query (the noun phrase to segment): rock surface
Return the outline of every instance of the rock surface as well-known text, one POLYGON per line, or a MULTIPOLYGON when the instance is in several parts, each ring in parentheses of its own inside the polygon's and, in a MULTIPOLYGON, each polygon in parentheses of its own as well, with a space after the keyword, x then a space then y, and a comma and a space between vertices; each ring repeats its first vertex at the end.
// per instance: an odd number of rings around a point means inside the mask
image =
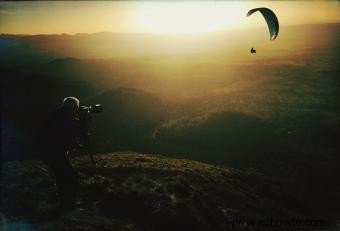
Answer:
POLYGON ((300 216, 285 203, 290 198, 280 191, 280 184, 273 179, 253 171, 242 171, 185 159, 173 159, 159 155, 126 152, 96 155, 96 168, 92 166, 88 157, 76 157, 71 161, 79 172, 80 182, 79 202, 75 210, 61 216, 54 216, 50 215, 57 205, 54 194, 55 188, 52 179, 43 163, 39 161, 15 161, 2 163, 2 196, 3 228, 9 230, 137 230, 145 231, 160 230, 228 230, 227 220, 238 219, 290 218, 300 216))

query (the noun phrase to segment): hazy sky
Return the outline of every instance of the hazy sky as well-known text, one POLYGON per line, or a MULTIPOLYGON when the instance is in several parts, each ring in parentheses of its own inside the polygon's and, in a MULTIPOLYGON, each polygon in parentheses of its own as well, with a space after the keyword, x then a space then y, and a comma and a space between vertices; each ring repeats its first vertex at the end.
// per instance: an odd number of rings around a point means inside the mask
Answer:
POLYGON ((272 9, 278 16, 281 26, 295 24, 340 22, 340 1, 248 1, 244 2, 238 1, 224 2, 220 1, 194 2, 160 2, 150 1, 146 2, 116 1, 93 2, 89 1, 82 2, 72 1, 67 2, 59 1, 49 2, 45 1, 39 2, 0 2, 0 33, 21 34, 31 34, 90 33, 104 31, 142 33, 146 32, 157 33, 192 33, 225 30, 231 28, 239 28, 261 26, 265 25, 264 20, 259 13, 246 18, 246 14, 251 8, 260 7, 267 7, 272 9))

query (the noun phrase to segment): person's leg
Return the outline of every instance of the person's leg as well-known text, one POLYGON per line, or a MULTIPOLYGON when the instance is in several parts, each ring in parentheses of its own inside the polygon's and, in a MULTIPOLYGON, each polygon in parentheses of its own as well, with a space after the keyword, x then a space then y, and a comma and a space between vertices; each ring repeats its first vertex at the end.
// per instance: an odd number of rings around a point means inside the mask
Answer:
POLYGON ((63 156, 60 160, 58 172, 58 177, 56 178, 56 182, 60 196, 60 204, 61 208, 67 210, 75 208, 77 195, 78 185, 78 174, 73 168, 66 156, 63 156))
POLYGON ((45 163, 49 168, 55 180, 57 191, 57 195, 59 202, 61 210, 69 210, 75 207, 77 197, 78 185, 78 175, 67 158, 66 153, 62 150, 56 150, 52 153, 50 153, 49 159, 44 160, 45 163))

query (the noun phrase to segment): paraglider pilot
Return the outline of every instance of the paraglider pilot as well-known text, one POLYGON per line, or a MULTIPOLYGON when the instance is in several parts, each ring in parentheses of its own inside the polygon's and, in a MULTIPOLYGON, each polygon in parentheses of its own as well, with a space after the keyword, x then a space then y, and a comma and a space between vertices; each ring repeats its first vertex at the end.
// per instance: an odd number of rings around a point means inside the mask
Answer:
POLYGON ((250 51, 253 55, 255 53, 256 55, 256 48, 255 50, 253 46, 250 51))

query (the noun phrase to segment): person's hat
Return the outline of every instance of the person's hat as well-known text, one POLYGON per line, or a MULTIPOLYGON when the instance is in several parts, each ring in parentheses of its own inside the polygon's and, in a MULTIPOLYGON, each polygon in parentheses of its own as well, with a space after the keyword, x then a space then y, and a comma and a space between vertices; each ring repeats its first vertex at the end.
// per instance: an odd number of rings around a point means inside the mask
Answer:
POLYGON ((78 109, 79 107, 80 101, 75 97, 67 97, 63 99, 63 103, 62 106, 66 108, 74 109, 78 109))

